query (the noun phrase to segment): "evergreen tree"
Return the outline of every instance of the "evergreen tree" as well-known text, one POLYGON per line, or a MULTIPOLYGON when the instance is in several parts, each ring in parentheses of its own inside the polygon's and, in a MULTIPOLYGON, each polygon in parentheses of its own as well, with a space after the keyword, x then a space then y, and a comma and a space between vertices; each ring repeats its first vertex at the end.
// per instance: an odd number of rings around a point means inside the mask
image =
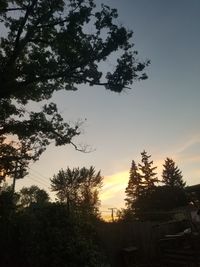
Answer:
POLYGON ((155 184, 159 182, 159 181, 157 177, 157 172, 156 174, 155 169, 158 167, 153 167, 153 161, 151 161, 149 160, 151 156, 152 155, 147 155, 147 152, 144 150, 141 154, 142 158, 141 162, 143 163, 139 164, 139 170, 140 170, 142 174, 141 174, 143 181, 144 186, 146 191, 152 191, 152 190, 155 186, 155 184))
POLYGON ((175 163, 172 159, 168 158, 167 157, 163 166, 164 168, 162 174, 162 182, 166 185, 172 187, 184 188, 186 184, 183 180, 182 172, 180 170, 175 164, 175 163))
POLYGON ((129 179, 128 185, 125 190, 126 198, 125 200, 127 208, 132 210, 133 208, 134 210, 134 204, 136 204, 138 198, 141 196, 143 188, 142 182, 142 178, 138 171, 138 168, 134 160, 133 159, 130 170, 129 179))

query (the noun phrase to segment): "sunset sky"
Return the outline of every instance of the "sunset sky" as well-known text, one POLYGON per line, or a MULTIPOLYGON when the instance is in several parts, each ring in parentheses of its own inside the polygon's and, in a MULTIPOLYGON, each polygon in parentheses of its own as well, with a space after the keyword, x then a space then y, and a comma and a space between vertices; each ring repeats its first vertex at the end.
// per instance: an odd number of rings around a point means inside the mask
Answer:
MULTIPOLYGON (((159 176, 162 170, 162 165, 166 157, 173 158, 183 174, 184 178, 188 185, 200 183, 200 52, 200 0, 103 0, 104 3, 118 9, 119 17, 118 21, 134 31, 133 41, 141 59, 151 59, 151 65, 146 69, 149 77, 146 81, 134 83, 131 90, 127 90, 120 94, 113 93, 98 87, 90 87, 82 86, 77 92, 58 92, 54 94, 53 100, 57 103, 62 115, 67 121, 86 120, 82 128, 83 133, 76 141, 76 143, 88 144, 95 151, 87 154, 78 152, 69 146, 55 148, 52 144, 42 156, 40 160, 30 166, 30 174, 25 179, 17 181, 17 189, 34 184, 46 189, 49 187, 49 179, 62 168, 72 167, 95 166, 96 170, 100 170, 104 178, 104 186, 101 193, 102 210, 106 211, 111 207, 119 208, 124 206, 124 191, 128 181, 129 170, 132 159, 139 163, 141 158, 140 154, 144 149, 151 154, 159 176)), ((114 67, 110 60, 107 64, 107 69, 114 67)))

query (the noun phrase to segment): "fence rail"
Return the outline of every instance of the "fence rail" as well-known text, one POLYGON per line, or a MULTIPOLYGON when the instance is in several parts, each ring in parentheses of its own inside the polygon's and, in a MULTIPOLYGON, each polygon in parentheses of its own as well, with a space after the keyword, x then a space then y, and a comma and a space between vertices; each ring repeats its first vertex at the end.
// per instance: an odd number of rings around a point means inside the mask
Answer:
POLYGON ((175 234, 184 230, 187 226, 187 222, 173 222, 158 224, 150 222, 135 222, 123 223, 124 222, 108 223, 102 223, 98 225, 98 233, 103 246, 105 249, 110 263, 112 267, 117 267, 126 266, 124 262, 124 249, 133 247, 138 249, 134 249, 134 256, 131 252, 127 253, 133 260, 131 261, 147 263, 155 262, 158 257, 160 250, 158 241, 166 235, 171 234, 175 234))

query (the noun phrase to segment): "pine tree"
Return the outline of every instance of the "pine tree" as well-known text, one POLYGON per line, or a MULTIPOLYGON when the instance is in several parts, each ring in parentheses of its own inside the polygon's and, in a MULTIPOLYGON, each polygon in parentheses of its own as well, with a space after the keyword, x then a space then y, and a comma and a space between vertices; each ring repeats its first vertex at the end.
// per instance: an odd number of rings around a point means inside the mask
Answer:
POLYGON ((183 178, 182 173, 178 167, 179 166, 175 166, 175 162, 171 159, 170 158, 166 158, 165 162, 163 166, 164 168, 162 174, 162 182, 166 185, 172 187, 184 188, 186 184, 183 180, 183 178))
POLYGON ((141 176, 138 171, 138 168, 134 160, 133 159, 130 170, 129 179, 128 185, 125 190, 126 197, 125 200, 127 208, 133 210, 134 208, 134 203, 135 205, 142 192, 143 187, 142 184, 142 180, 141 176))
POLYGON ((156 185, 159 181, 157 177, 157 173, 155 172, 154 172, 157 167, 153 167, 153 161, 149 161, 151 155, 147 155, 147 152, 144 150, 141 154, 142 158, 141 162, 143 163, 139 164, 139 170, 140 170, 142 174, 141 174, 143 181, 144 187, 146 191, 151 191, 156 185))

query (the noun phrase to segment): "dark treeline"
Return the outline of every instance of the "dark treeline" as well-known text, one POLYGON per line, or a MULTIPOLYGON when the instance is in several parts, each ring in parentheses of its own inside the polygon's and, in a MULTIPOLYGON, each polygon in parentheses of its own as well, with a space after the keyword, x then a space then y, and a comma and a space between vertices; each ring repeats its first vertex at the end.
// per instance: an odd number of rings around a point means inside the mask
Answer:
POLYGON ((88 169, 84 168, 78 168, 62 170, 52 178, 51 183, 52 190, 56 192, 58 198, 56 202, 49 202, 49 196, 46 191, 35 186, 27 187, 22 188, 19 192, 13 194, 12 188, 5 186, 1 186, 0 199, 0 266, 5 267, 18 266, 25 267, 47 266, 45 267, 66 266, 72 267, 77 266, 104 266, 106 260, 98 239, 96 232, 96 225, 100 220, 98 190, 101 186, 102 182, 102 177, 100 172, 96 173, 94 167, 88 169))
POLYGON ((161 178, 157 177, 156 168, 151 159, 151 155, 148 155, 146 151, 141 152, 141 163, 137 164, 133 159, 131 166, 128 184, 125 191, 126 196, 125 200, 126 208, 120 211, 118 215, 119 215, 120 220, 168 220, 172 218, 172 214, 169 213, 177 208, 186 206, 191 198, 186 192, 186 184, 183 179, 182 173, 176 164, 173 159, 167 157, 164 163, 161 178))
MULTIPOLYGON (((51 191, 55 193, 57 198, 54 202, 50 201, 49 194, 44 190, 36 186, 24 187, 18 192, 13 192, 13 188, 2 183, 0 189, 0 266, 6 267, 17 266, 15 267, 64 266, 74 267, 81 266, 109 266, 104 246, 100 241, 97 228, 102 220, 99 212, 100 202, 98 194, 102 186, 103 178, 100 172, 96 172, 94 166, 89 168, 72 168, 62 169, 55 175, 51 179, 51 191)), ((170 211, 176 208, 188 205, 189 197, 186 193, 186 185, 183 179, 182 174, 178 167, 172 159, 168 158, 164 162, 161 180, 157 177, 156 168, 146 151, 141 152, 142 159, 138 165, 133 159, 131 166, 129 180, 126 189, 126 208, 119 212, 119 221, 128 222, 135 220, 140 221, 167 221, 171 220, 170 211)))

